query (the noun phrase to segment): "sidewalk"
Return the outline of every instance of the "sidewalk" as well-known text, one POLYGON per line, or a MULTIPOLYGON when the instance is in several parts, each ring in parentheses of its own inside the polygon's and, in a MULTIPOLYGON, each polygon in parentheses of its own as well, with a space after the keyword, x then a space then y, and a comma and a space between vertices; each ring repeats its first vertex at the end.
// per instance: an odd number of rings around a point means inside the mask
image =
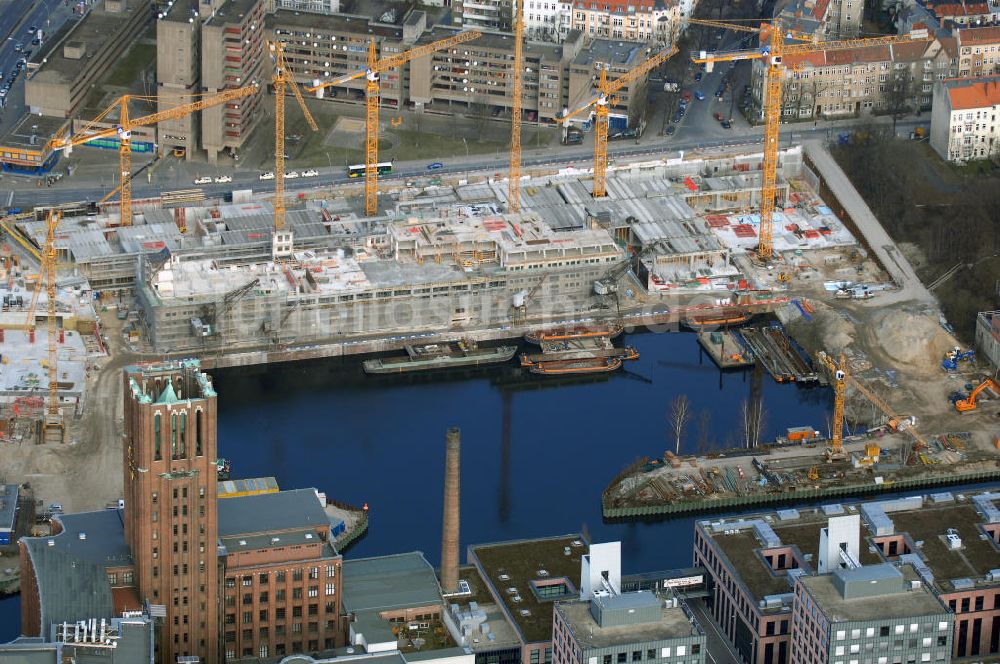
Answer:
POLYGON ((923 304, 936 304, 935 298, 920 281, 908 260, 900 251, 823 143, 815 139, 805 142, 806 153, 829 188, 850 216, 898 287, 898 291, 883 294, 874 301, 880 306, 913 300, 923 304))

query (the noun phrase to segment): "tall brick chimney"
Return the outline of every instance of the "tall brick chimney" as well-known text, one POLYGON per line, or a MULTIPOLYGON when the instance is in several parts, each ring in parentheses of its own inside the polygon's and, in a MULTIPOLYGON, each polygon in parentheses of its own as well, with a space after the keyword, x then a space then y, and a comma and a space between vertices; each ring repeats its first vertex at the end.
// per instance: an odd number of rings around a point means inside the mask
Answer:
POLYGON ((454 427, 447 430, 446 443, 445 476, 444 489, 442 547, 441 564, 441 586, 444 593, 458 591, 460 503, 460 430, 454 427))

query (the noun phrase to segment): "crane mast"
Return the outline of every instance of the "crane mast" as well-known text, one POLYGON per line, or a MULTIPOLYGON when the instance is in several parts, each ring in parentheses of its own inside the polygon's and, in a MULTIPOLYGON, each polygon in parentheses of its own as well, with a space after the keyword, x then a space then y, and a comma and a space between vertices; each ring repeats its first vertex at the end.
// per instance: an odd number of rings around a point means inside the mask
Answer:
POLYGON ((232 89, 163 111, 132 119, 130 116, 129 105, 132 100, 155 101, 157 97, 138 97, 130 95, 123 95, 84 128, 74 136, 54 138, 47 143, 48 148, 70 152, 74 147, 97 139, 117 137, 119 141, 119 152, 120 226, 131 226, 132 220, 131 133, 134 128, 154 125, 166 120, 175 119, 255 93, 258 89, 256 83, 248 86, 232 89), (97 126, 114 108, 118 108, 119 117, 113 128, 97 126))
POLYGON ((523 12, 523 0, 514 0, 514 57, 512 77, 512 104, 510 157, 508 187, 508 207, 510 212, 518 212, 520 208, 521 153, 521 134, 523 98, 522 84, 523 72, 523 33, 524 29, 523 12))
POLYGON ((275 233, 283 233, 285 229, 286 208, 285 191, 285 96, 288 88, 290 87, 311 130, 318 131, 318 126, 308 109, 293 77, 287 67, 284 55, 283 44, 279 42, 272 42, 268 45, 275 63, 275 68, 272 81, 275 94, 275 174, 274 221, 275 233))
POLYGON ((895 35, 824 42, 813 42, 810 37, 794 32, 786 32, 780 19, 775 19, 756 28, 726 22, 695 19, 689 19, 689 23, 760 34, 761 48, 717 54, 708 54, 704 52, 692 57, 692 62, 705 63, 759 59, 764 61, 765 77, 764 118, 765 122, 762 168, 759 241, 756 255, 764 262, 773 259, 773 225, 777 194, 777 170, 779 154, 779 137, 781 112, 782 79, 786 66, 784 62, 785 57, 915 41, 926 38, 910 35, 895 35), (810 42, 798 44, 785 44, 786 38, 810 42))
MULTIPOLYGON (((375 216, 378 212, 378 137, 379 128, 378 117, 380 95, 380 72, 399 67, 414 60, 465 42, 471 41, 482 36, 480 31, 470 30, 397 54, 378 59, 374 40, 370 41, 367 53, 367 69, 357 71, 323 83, 316 80, 313 86, 307 86, 306 90, 321 96, 326 88, 343 84, 364 77, 366 98, 365 175, 365 212, 367 216, 375 216)), ((296 86, 296 95, 300 94, 296 86)))

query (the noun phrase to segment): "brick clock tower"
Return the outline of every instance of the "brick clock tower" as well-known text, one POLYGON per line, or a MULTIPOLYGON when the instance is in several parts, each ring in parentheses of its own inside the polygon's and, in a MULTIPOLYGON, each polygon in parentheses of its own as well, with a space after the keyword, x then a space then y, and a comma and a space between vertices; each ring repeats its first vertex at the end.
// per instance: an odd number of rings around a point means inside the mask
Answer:
POLYGON ((141 601, 166 608, 158 643, 158 662, 174 664, 178 657, 198 656, 204 664, 220 664, 217 501, 216 392, 197 361, 186 360, 130 367, 125 370, 124 457, 125 537, 134 559, 137 588, 141 601))

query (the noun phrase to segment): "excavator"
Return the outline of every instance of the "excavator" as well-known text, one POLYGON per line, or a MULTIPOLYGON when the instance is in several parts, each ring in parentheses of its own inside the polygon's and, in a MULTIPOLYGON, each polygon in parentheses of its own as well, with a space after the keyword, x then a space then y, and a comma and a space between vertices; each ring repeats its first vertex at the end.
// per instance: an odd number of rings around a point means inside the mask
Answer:
POLYGON ((955 408, 958 412, 963 413, 974 411, 977 407, 977 399, 982 392, 987 389, 996 396, 1000 396, 1000 386, 991 378, 987 378, 972 390, 967 398, 955 400, 955 408))

